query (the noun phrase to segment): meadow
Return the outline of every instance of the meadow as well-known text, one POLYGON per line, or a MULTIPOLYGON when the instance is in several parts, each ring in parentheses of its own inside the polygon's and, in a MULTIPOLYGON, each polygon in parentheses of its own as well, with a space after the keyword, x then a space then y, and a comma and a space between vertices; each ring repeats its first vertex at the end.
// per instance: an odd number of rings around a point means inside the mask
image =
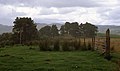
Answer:
POLYGON ((118 70, 119 66, 114 62, 117 61, 120 56, 117 54, 113 53, 113 59, 110 61, 107 60, 97 52, 95 51, 56 51, 39 51, 39 47, 37 46, 7 46, 9 47, 0 48, 0 71, 120 71, 118 70), (33 49, 30 49, 31 48, 33 49))
MULTIPOLYGON (((120 35, 111 34, 110 37, 111 37, 110 40, 110 46, 113 52, 120 52, 120 35)), ((97 38, 96 36, 96 41, 100 40, 102 40, 100 41, 105 43, 105 34, 103 33, 98 33, 97 38)), ((100 43, 99 41, 98 43, 100 43)))

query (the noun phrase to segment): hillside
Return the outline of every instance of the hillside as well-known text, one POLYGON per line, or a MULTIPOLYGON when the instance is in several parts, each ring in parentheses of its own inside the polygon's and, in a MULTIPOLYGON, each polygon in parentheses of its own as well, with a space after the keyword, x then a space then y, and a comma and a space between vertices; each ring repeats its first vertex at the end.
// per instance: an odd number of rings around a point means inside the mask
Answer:
POLYGON ((2 25, 0 23, 0 34, 8 32, 11 32, 12 30, 12 26, 2 25))
POLYGON ((120 26, 110 25, 98 25, 99 32, 101 33, 105 33, 105 31, 109 28, 111 30, 111 34, 115 34, 120 35, 120 26))
POLYGON ((52 26, 54 24, 58 27, 59 30, 62 25, 63 24, 58 23, 46 24, 47 23, 35 23, 37 24, 37 28, 38 30, 47 25, 52 26))

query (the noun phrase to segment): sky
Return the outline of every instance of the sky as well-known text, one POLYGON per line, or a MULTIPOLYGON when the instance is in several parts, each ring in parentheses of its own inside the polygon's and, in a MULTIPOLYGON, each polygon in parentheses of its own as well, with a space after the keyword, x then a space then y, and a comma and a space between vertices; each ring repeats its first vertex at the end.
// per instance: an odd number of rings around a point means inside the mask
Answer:
POLYGON ((120 0, 0 0, 0 24, 7 25, 13 25, 13 21, 14 21, 16 17, 31 17, 34 21, 36 23, 46 23, 50 24, 53 23, 63 23, 68 21, 69 22, 77 22, 82 23, 89 22, 95 25, 120 25, 120 0))

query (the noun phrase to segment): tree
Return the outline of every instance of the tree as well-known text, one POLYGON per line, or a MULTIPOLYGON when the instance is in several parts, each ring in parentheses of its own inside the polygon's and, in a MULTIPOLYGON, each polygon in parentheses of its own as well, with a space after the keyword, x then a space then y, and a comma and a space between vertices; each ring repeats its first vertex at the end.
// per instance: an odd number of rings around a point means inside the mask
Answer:
POLYGON ((42 27, 39 31, 40 37, 51 37, 51 26, 46 26, 42 27))
POLYGON ((0 41, 1 41, 7 40, 5 41, 9 40, 8 41, 12 40, 12 33, 3 33, 0 37, 0 41))
POLYGON ((97 27, 94 25, 90 23, 86 22, 87 23, 83 24, 84 33, 86 37, 95 37, 97 32, 98 32, 98 27, 97 27))
POLYGON ((70 24, 69 34, 73 36, 74 37, 76 37, 80 35, 79 27, 79 23, 78 22, 74 22, 70 24))
POLYGON ((79 27, 79 23, 77 22, 71 22, 73 23, 66 22, 64 26, 63 24, 60 29, 61 34, 64 35, 62 34, 73 35, 71 36, 76 37, 80 35, 79 27))
POLYGON ((81 24, 81 29, 83 30, 84 42, 85 44, 85 37, 93 38, 92 39, 92 48, 93 46, 92 50, 94 50, 95 40, 96 33, 98 32, 98 27, 96 27, 96 26, 91 24, 91 23, 86 22, 85 24, 81 24))
POLYGON ((71 26, 70 27, 71 23, 67 22, 66 22, 64 26, 65 26, 65 33, 69 35, 69 33, 71 26))
POLYGON ((37 39, 38 35, 38 31, 37 30, 36 25, 32 19, 27 17, 19 18, 17 17, 13 23, 14 23, 13 30, 14 35, 13 33, 14 41, 16 43, 18 43, 23 44, 30 41, 37 39))
POLYGON ((6 45, 13 45, 12 36, 14 34, 10 33, 4 33, 0 35, 0 47, 4 47, 6 45))
POLYGON ((63 35, 65 34, 65 26, 63 24, 60 29, 60 34, 63 35))
POLYGON ((52 25, 51 29, 51 33, 52 37, 57 36, 59 35, 57 26, 56 25, 52 25))

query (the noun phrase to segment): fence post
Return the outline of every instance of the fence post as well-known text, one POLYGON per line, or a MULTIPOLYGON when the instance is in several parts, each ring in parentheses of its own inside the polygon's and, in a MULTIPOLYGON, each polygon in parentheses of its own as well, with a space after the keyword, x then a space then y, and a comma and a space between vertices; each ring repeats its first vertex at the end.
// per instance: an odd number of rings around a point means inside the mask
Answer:
POLYGON ((109 60, 111 59, 110 52, 110 31, 111 30, 107 29, 106 34, 106 47, 105 54, 105 58, 109 60))

